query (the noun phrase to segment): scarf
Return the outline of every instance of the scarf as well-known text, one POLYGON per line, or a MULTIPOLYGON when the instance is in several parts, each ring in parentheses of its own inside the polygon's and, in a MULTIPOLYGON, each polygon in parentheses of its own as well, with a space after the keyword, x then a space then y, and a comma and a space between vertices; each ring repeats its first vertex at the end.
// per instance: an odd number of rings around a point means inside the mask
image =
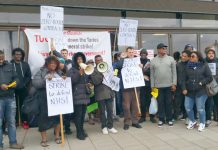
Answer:
POLYGON ((202 65, 202 62, 188 62, 187 65, 189 69, 191 69, 195 70, 196 69, 202 65))

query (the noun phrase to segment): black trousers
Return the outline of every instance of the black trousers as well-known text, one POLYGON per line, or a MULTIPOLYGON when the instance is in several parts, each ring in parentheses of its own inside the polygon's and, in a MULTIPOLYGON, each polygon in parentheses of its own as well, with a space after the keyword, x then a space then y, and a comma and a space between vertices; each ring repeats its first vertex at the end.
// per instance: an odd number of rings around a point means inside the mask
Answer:
POLYGON ((181 113, 186 116, 185 113, 186 113, 184 106, 184 101, 185 97, 182 93, 182 90, 179 88, 178 88, 175 93, 175 96, 173 102, 174 117, 174 119, 177 119, 178 117, 181 113), (184 109, 182 109, 183 107, 184 109))
MULTIPOLYGON (((218 95, 217 93, 214 97, 213 95, 214 104, 216 108, 216 112, 215 116, 218 117, 218 95)), ((217 121, 218 121, 217 117, 216 120, 217 121)))
POLYGON ((72 117, 72 113, 68 114, 65 114, 64 117, 64 126, 65 130, 69 130, 70 128, 70 122, 72 117))
POLYGON ((25 88, 21 88, 23 89, 19 89, 15 90, 16 104, 17 109, 16 110, 16 123, 19 123, 19 114, 21 115, 21 119, 22 123, 24 121, 28 121, 28 115, 21 112, 21 108, 26 97, 27 97, 28 93, 27 89, 25 88))
POLYGON ((84 127, 84 121, 86 110, 86 105, 82 104, 80 105, 74 105, 74 114, 75 116, 74 121, 77 132, 77 134, 79 134, 83 131, 84 131, 83 125, 84 127))
POLYGON ((101 100, 99 101, 100 109, 100 114, 101 120, 102 126, 101 124, 102 129, 106 127, 110 129, 113 128, 113 100, 111 99, 104 99, 106 100, 101 100), (105 110, 107 113, 107 119, 106 117, 105 110))
POLYGON ((211 120, 211 116, 213 105, 213 97, 208 97, 205 104, 206 120, 211 120))
POLYGON ((157 97, 158 103, 158 114, 159 120, 165 122, 165 118, 167 122, 172 120, 172 96, 171 87, 167 87, 165 88, 158 88, 159 92, 158 99, 157 97))
MULTIPOLYGON (((146 118, 146 113, 149 109, 149 108, 151 101, 151 88, 146 86, 144 86, 140 88, 140 104, 141 114, 141 118, 146 118)), ((155 115, 150 114, 150 119, 154 118, 155 115)))

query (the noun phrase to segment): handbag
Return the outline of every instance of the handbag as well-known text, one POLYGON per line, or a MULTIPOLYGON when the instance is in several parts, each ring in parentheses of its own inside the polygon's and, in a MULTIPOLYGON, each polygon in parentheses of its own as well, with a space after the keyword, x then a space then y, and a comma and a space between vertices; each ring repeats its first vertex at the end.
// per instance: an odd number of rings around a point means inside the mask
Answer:
POLYGON ((39 96, 38 92, 36 92, 32 95, 30 95, 25 98, 21 109, 22 112, 29 115, 35 115, 39 114, 39 106, 40 94, 39 96))
POLYGON ((214 80, 214 76, 213 79, 210 83, 206 84, 206 88, 208 96, 213 96, 217 94, 218 92, 218 85, 215 79, 214 80))

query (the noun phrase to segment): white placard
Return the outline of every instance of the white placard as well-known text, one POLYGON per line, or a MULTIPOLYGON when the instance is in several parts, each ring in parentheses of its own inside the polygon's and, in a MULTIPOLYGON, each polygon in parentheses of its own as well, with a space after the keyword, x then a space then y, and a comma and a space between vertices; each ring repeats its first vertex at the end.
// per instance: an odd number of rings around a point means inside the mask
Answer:
POLYGON ((43 6, 41 6, 40 9, 40 25, 41 33, 46 37, 54 38, 55 37, 59 37, 63 36, 64 22, 64 9, 61 7, 43 6))
POLYGON ((123 83, 124 89, 138 87, 145 86, 144 78, 143 75, 142 68, 139 67, 140 62, 140 58, 138 57, 134 57, 136 58, 128 58, 124 59, 124 62, 123 67, 121 71, 123 83))
POLYGON ((111 66, 104 74, 103 72, 104 78, 102 83, 109 87, 113 90, 115 91, 119 91, 120 87, 120 83, 119 85, 120 81, 120 78, 116 77, 117 76, 114 76, 113 68, 111 66))
POLYGON ((63 114, 73 113, 74 109, 73 108, 73 102, 72 91, 71 78, 66 78, 65 80, 61 78, 54 78, 51 80, 46 80, 46 88, 47 98, 48 112, 48 116, 53 116, 63 114))
POLYGON ((212 75, 216 75, 216 63, 208 63, 208 65, 212 73, 212 75))
POLYGON ((151 60, 154 58, 154 50, 152 49, 148 49, 147 52, 148 53, 147 57, 150 61, 151 60))
POLYGON ((138 24, 138 20, 122 19, 120 19, 119 33, 118 38, 118 45, 123 46, 131 46, 135 47, 137 31, 138 24))

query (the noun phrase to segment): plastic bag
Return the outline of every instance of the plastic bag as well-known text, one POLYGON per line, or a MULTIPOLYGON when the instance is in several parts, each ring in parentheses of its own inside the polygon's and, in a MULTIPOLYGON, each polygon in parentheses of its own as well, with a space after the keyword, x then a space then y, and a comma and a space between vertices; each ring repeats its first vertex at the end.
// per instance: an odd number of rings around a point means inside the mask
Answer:
POLYGON ((158 106, 157 101, 155 97, 153 97, 152 96, 151 101, 149 109, 149 114, 151 114, 155 115, 156 114, 158 110, 158 106))

